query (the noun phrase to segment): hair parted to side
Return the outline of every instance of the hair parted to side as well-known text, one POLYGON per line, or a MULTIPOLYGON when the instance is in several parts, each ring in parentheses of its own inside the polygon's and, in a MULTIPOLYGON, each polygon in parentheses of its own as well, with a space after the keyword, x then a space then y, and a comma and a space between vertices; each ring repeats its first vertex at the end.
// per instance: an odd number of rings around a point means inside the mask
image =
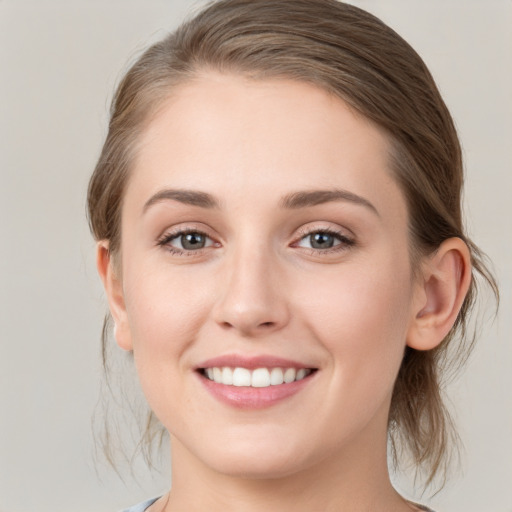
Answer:
MULTIPOLYGON (((214 2, 163 40, 149 48, 130 69, 120 83, 113 101, 108 134, 88 189, 88 212, 91 229, 96 240, 108 240, 111 253, 115 256, 119 254, 122 201, 141 134, 157 109, 177 85, 185 83, 204 71, 241 74, 255 80, 285 78, 310 83, 337 96, 378 126, 387 134, 391 146, 390 169, 407 199, 412 266, 421 256, 435 251, 446 238, 459 237, 467 243, 472 253, 473 276, 472 283, 456 322, 449 334, 437 348, 427 351, 406 350, 394 389, 389 420, 389 431, 395 458, 402 448, 408 451, 417 466, 425 471, 427 483, 446 470, 449 450, 457 436, 442 399, 443 377, 449 369, 460 366, 468 357, 474 338, 467 330, 468 317, 476 296, 476 274, 480 275, 498 297, 497 286, 478 249, 465 235, 461 211, 463 172, 461 149, 453 121, 425 64, 408 43, 376 17, 354 6, 331 0, 222 0, 214 2)), ((103 353, 105 357, 107 337, 105 329, 103 339, 103 353)))

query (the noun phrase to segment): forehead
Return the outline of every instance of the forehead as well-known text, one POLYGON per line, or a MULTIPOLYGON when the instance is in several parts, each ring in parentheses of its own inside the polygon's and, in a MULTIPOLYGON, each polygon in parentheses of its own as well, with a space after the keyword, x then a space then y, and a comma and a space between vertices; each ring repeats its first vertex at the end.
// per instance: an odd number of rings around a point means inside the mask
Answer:
POLYGON ((148 197, 162 187, 204 189, 215 195, 258 193, 264 191, 266 197, 286 194, 290 189, 325 188, 343 188, 371 198, 372 202, 380 203, 387 196, 402 202, 401 195, 388 169, 389 143, 384 133, 375 125, 357 113, 339 98, 313 85, 285 79, 257 81, 238 76, 211 73, 201 75, 175 89, 148 125, 143 135, 128 189, 137 190, 137 195, 148 197))

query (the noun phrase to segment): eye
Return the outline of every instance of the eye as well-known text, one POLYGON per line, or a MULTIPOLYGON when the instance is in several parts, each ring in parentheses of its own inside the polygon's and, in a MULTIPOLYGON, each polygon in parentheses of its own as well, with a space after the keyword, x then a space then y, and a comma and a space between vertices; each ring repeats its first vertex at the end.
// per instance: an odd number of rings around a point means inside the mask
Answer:
POLYGON ((328 232, 317 232, 308 235, 302 239, 300 241, 298 245, 302 247, 310 247, 316 249, 328 249, 332 247, 341 243, 334 235, 328 232))
POLYGON ((189 233, 185 233, 175 237, 171 240, 170 244, 178 248, 186 250, 194 250, 201 249, 207 246, 209 241, 211 246, 212 241, 205 235, 201 233, 197 232, 191 232, 189 233))
POLYGON ((296 247, 300 247, 310 249, 317 251, 342 250, 355 244, 354 240, 353 240, 342 233, 328 229, 318 229, 305 234, 304 234, 300 240, 294 244, 296 247))
POLYGON ((158 242, 158 245, 166 247, 174 253, 182 253, 198 251, 205 248, 213 246, 215 243, 209 236, 202 232, 195 230, 184 230, 164 235, 158 242))

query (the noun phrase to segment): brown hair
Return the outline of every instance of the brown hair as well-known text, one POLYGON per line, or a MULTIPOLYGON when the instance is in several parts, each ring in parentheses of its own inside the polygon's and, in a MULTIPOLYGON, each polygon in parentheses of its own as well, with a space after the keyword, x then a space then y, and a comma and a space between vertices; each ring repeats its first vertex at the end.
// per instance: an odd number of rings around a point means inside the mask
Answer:
POLYGON ((356 7, 332 0, 221 0, 213 3, 162 41, 149 48, 129 70, 119 86, 113 102, 108 135, 89 186, 88 207, 91 230, 97 240, 108 239, 113 255, 119 251, 122 199, 141 132, 176 84, 184 83, 205 69, 241 74, 256 80, 283 77, 313 84, 339 97, 377 125, 388 135, 391 147, 391 169, 407 200, 413 266, 420 256, 435 251, 446 238, 459 237, 467 243, 472 253, 473 280, 456 322, 449 334, 438 347, 430 351, 417 351, 407 347, 395 385, 389 420, 389 430, 395 461, 399 447, 407 448, 418 467, 425 469, 428 481, 446 468, 447 452, 456 436, 442 399, 443 379, 448 370, 462 364, 468 357, 474 338, 467 333, 468 315, 476 297, 475 275, 479 273, 497 295, 496 283, 484 263, 481 253, 465 234, 461 214, 461 196, 463 177, 461 150, 453 121, 425 64, 408 43, 376 17, 356 7), (455 351, 452 346, 456 339, 458 344, 455 351))

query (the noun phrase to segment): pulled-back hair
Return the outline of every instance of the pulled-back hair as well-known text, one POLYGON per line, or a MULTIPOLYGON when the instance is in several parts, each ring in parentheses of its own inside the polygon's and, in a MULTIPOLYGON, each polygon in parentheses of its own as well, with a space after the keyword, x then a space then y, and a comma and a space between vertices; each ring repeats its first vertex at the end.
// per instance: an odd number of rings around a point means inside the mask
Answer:
POLYGON ((337 96, 383 130, 389 140, 391 155, 390 169, 406 199, 410 233, 410 251, 413 270, 421 256, 432 253, 449 237, 460 237, 470 247, 473 272, 472 282, 454 326, 440 345, 429 351, 406 349, 394 388, 389 419, 389 432, 395 458, 402 449, 407 450, 418 467, 426 470, 427 482, 446 468, 447 454, 457 436, 442 398, 444 377, 450 369, 460 366, 468 357, 474 338, 467 328, 468 316, 476 297, 476 274, 481 275, 497 295, 496 283, 486 267, 481 253, 465 234, 461 211, 463 172, 461 149, 452 118, 425 64, 408 43, 376 17, 356 7, 333 0, 220 0, 211 4, 160 42, 149 48, 129 70, 119 85, 112 105, 109 132, 89 186, 88 211, 91 229, 97 240, 108 240, 111 253, 117 255, 120 247, 122 201, 141 134, 156 111, 177 85, 186 83, 205 70, 241 75, 256 80, 283 78, 309 83, 337 96))

